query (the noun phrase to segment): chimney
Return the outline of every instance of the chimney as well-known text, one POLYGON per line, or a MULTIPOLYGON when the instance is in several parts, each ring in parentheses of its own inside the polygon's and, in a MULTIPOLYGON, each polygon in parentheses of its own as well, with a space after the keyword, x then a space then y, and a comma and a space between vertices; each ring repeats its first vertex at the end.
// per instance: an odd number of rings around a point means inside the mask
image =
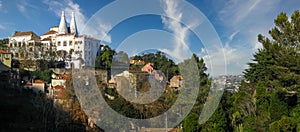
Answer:
POLYGON ((67 34, 68 32, 67 26, 65 18, 65 14, 63 10, 61 16, 61 21, 60 21, 58 33, 61 34, 67 34))
POLYGON ((77 28, 75 19, 75 15, 73 11, 72 13, 72 18, 70 24, 70 32, 73 34, 77 35, 77 28))

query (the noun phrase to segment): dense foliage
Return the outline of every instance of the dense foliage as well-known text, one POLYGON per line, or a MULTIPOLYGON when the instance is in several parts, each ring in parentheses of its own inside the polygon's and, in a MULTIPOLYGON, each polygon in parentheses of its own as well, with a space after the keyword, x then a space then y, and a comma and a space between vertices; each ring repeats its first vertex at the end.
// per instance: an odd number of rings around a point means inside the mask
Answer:
POLYGON ((0 81, 0 85, 2 86, 0 90, 0 119, 2 122, 0 126, 0 131, 26 131, 30 132, 35 131, 85 131, 87 130, 85 125, 82 121, 77 119, 73 117, 73 113, 62 109, 59 105, 55 105, 52 99, 48 98, 44 93, 36 93, 31 90, 22 89, 19 87, 12 86, 10 83, 0 81))
POLYGON ((0 48, 6 48, 9 40, 7 39, 9 38, 4 38, 6 39, 0 39, 0 48))
POLYGON ((104 46, 102 51, 101 52, 100 56, 96 57, 95 64, 95 68, 98 68, 108 70, 111 68, 112 61, 113 59, 114 54, 115 56, 116 51, 112 49, 108 46, 104 46))
MULTIPOLYGON (((201 88, 197 95, 197 100, 191 112, 179 126, 183 126, 183 131, 189 132, 194 131, 268 131, 276 132, 285 131, 300 131, 300 11, 295 11, 290 18, 284 13, 280 13, 274 21, 275 25, 269 32, 272 38, 268 38, 262 35, 258 35, 258 41, 264 46, 254 54, 253 62, 249 62, 249 68, 245 70, 244 74, 245 78, 240 87, 238 93, 233 93, 225 92, 217 109, 207 122, 200 124, 198 122, 201 110, 205 101, 206 101, 211 82, 209 75, 205 73, 207 69, 203 60, 194 54, 192 57, 177 65, 162 52, 152 53, 145 54, 141 56, 135 56, 134 59, 143 60, 147 63, 154 63, 154 68, 164 72, 168 78, 183 72, 187 75, 195 74, 195 65, 197 69, 199 78, 184 78, 185 85, 201 88), (184 66, 184 70, 179 68, 184 66), (192 83, 196 81, 198 84, 192 83)), ((18 124, 22 124, 31 131, 41 131, 57 129, 63 124, 55 124, 58 119, 69 119, 66 121, 75 121, 68 116, 56 117, 48 113, 65 114, 57 109, 52 110, 47 103, 52 103, 41 95, 33 96, 41 100, 37 102, 25 97, 20 92, 21 97, 16 94, 15 98, 9 97, 11 94, 3 94, 1 99, 3 107, 7 107, 13 109, 20 106, 24 111, 17 111, 15 116, 4 108, 1 112, 9 115, 0 117, 8 121, 1 130, 9 130, 18 124), (13 117, 19 118, 18 112, 22 114, 34 111, 37 115, 45 119, 38 123, 38 118, 32 115, 24 116, 25 118, 21 120, 9 119, 13 117), (32 119, 34 123, 25 124, 32 119), (46 112, 41 110, 51 110, 46 112)), ((114 96, 115 100, 106 99, 109 105, 118 112, 129 117, 142 119, 154 117, 164 112, 171 107, 178 96, 178 92, 166 92, 156 101, 151 104, 151 106, 134 104, 127 101, 117 94, 117 90, 107 88, 107 86, 101 84, 103 95, 108 94, 114 96)), ((116 52, 106 45, 100 56, 96 60, 96 67, 101 69, 110 70, 113 58, 116 52)), ((77 107, 72 116, 76 117, 77 128, 82 128, 85 123, 87 117, 81 109, 78 100, 74 99, 74 103, 77 107)), ((127 53, 118 52, 120 62, 127 63, 128 59, 127 53)), ((68 99, 75 97, 71 84, 67 84, 70 88, 65 94, 68 99)), ((41 78, 48 76, 48 72, 40 73, 31 73, 41 78)), ((0 93, 7 92, 12 92, 2 89, 0 93)), ((66 126, 67 130, 71 129, 66 126)), ((142 67, 135 67, 139 69, 142 67)))
MULTIPOLYGON (((272 131, 276 132, 283 131, 300 131, 300 48, 300 11, 295 11, 290 18, 284 13, 280 13, 274 21, 275 27, 270 30, 269 33, 272 38, 272 40, 262 35, 258 35, 258 41, 264 46, 254 54, 253 62, 249 63, 249 67, 244 73, 246 81, 242 83, 238 93, 230 94, 226 92, 223 96, 220 104, 210 119, 199 127, 195 127, 191 121, 183 121, 192 124, 183 126, 192 127, 184 129, 190 131, 198 130, 203 131, 272 131)), ((188 116, 186 119, 194 119, 188 116)))
MULTIPOLYGON (((149 63, 153 63, 153 68, 159 70, 165 74, 166 78, 171 79, 174 75, 178 75, 179 74, 179 70, 177 65, 176 65, 174 61, 168 58, 165 53, 158 51, 155 53, 148 53, 140 55, 134 56, 133 59, 136 60, 142 60, 146 63, 145 64, 149 63)), ((142 67, 137 67, 140 68, 142 67)))

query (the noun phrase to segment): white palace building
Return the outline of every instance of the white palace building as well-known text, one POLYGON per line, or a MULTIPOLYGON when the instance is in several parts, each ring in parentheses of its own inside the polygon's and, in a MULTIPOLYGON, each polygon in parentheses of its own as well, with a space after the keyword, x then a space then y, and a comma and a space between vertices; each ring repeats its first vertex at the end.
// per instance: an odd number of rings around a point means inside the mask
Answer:
POLYGON ((19 60, 22 60, 30 58, 33 60, 42 58, 48 60, 54 56, 54 60, 59 61, 64 61, 66 65, 66 68, 71 68, 72 65, 75 68, 81 68, 82 66, 89 67, 94 66, 96 56, 99 55, 100 40, 84 35, 79 35, 77 29, 74 12, 72 12, 72 16, 71 21, 68 28, 67 24, 64 11, 62 11, 61 18, 59 26, 55 26, 51 27, 49 31, 45 33, 40 36, 36 35, 33 31, 21 32, 15 32, 13 36, 9 38, 9 46, 15 58, 19 60), (23 54, 24 49, 26 51, 23 54), (54 55, 52 53, 56 54, 54 55))

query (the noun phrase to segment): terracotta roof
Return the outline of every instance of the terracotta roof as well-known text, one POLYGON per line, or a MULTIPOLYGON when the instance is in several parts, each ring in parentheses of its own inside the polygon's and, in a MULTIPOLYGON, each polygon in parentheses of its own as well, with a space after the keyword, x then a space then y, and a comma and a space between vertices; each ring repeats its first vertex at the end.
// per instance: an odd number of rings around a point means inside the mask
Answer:
POLYGON ((51 41, 51 37, 47 37, 47 38, 42 39, 42 41, 51 41))
POLYGON ((13 54, 4 50, 0 50, 0 53, 5 54, 13 54))
POLYGON ((13 36, 13 37, 22 36, 34 36, 32 35, 38 36, 32 31, 27 31, 25 32, 16 32, 13 36))
POLYGON ((55 31, 51 30, 51 31, 45 33, 41 36, 45 35, 49 35, 58 33, 55 31))
POLYGON ((28 81, 25 85, 30 86, 32 85, 32 83, 28 81))
POLYGON ((35 83, 46 83, 42 80, 35 80, 34 84, 35 83))
POLYGON ((36 37, 35 38, 31 38, 31 40, 38 41, 41 39, 36 37))
POLYGON ((59 85, 57 85, 52 88, 56 89, 63 89, 63 86, 59 85))
POLYGON ((72 34, 68 33, 66 34, 60 34, 56 36, 75 36, 75 34, 72 34))
POLYGON ((138 64, 145 65, 145 62, 142 60, 130 60, 130 64, 138 64))
POLYGON ((71 74, 60 74, 59 76, 63 79, 67 79, 71 77, 71 74))
POLYGON ((176 77, 178 79, 182 79, 184 78, 180 75, 175 75, 177 76, 173 76, 176 77))

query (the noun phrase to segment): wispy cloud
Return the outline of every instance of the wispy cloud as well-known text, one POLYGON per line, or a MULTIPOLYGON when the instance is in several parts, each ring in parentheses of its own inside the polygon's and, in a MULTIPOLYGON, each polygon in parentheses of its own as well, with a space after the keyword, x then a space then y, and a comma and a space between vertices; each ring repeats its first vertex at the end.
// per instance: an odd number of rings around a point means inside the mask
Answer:
POLYGON ((97 20, 97 23, 95 23, 88 25, 85 26, 84 33, 98 39, 102 41, 102 44, 110 44, 112 43, 111 34, 110 36, 109 32, 111 29, 112 28, 110 24, 108 23, 106 23, 101 20, 97 20))
POLYGON ((24 5, 20 4, 18 4, 17 7, 20 12, 24 14, 25 12, 26 14, 26 9, 24 5))
POLYGON ((86 20, 86 19, 85 15, 84 15, 82 10, 79 5, 75 3, 71 0, 64 0, 60 1, 52 0, 44 0, 43 2, 49 6, 49 10, 55 13, 55 14, 59 19, 61 16, 61 12, 64 11, 65 11, 66 17, 67 22, 70 22, 71 18, 71 13, 74 12, 75 14, 76 21, 78 28, 79 31, 81 31, 81 30, 85 24, 86 20))
POLYGON ((22 15, 28 19, 32 19, 32 18, 37 11, 41 9, 37 6, 31 3, 31 1, 26 0, 22 0, 18 2, 16 6, 17 6, 17 8, 22 15))
MULTIPOLYGON (((81 8, 79 4, 75 3, 71 0, 64 0, 60 1, 52 0, 45 0, 42 2, 46 4, 49 6, 49 10, 55 13, 57 17, 61 18, 60 17, 61 15, 61 11, 65 11, 67 21, 69 22, 71 19, 71 13, 74 12, 77 26, 79 33, 81 32, 86 25, 87 20, 88 18, 84 15, 84 11, 81 8)), ((99 24, 99 28, 98 26, 100 32, 98 32, 92 31, 96 29, 84 29, 86 30, 90 30, 88 35, 90 35, 99 39, 100 38, 96 36, 106 36, 106 40, 103 40, 109 43, 111 43, 111 39, 110 35, 107 35, 105 31, 109 29, 109 25, 99 24)))
POLYGON ((240 22, 244 21, 245 17, 246 19, 248 15, 251 15, 256 8, 259 7, 259 3, 263 0, 244 1, 240 0, 229 0, 231 1, 226 1, 224 8, 219 12, 219 15, 223 21, 230 21, 231 25, 235 25, 240 23, 240 22), (229 18, 231 19, 228 19, 229 18))
POLYGON ((241 70, 245 68, 245 66, 247 59, 246 60, 248 54, 243 53, 243 50, 239 49, 241 48, 236 48, 229 45, 224 45, 226 46, 215 49, 215 51, 210 53, 208 55, 203 47, 198 55, 204 59, 207 66, 211 75, 214 76, 218 76, 224 74, 224 58, 225 60, 227 69, 226 73, 229 74, 239 74, 241 70), (211 60, 215 60, 213 62, 213 64, 211 64, 211 60), (225 56, 225 58, 222 57, 225 56), (212 71, 213 69, 213 73, 212 71))
MULTIPOLYGON (((242 72, 245 67, 246 69, 246 63, 250 61, 254 52, 259 48, 261 48, 261 44, 257 42, 257 35, 262 34, 267 35, 269 30, 273 25, 273 20, 277 14, 277 12, 280 6, 279 1, 271 1, 255 0, 251 1, 234 0, 224 1, 220 3, 219 1, 212 1, 216 4, 220 4, 224 5, 216 11, 218 20, 221 20, 217 23, 224 28, 221 35, 223 39, 224 47, 216 50, 223 51, 226 56, 227 70, 229 74, 237 74, 242 72)), ((213 56, 217 56, 220 53, 215 52, 209 55, 214 59, 220 59, 213 56)), ((206 60, 209 57, 205 56, 206 60)))
POLYGON ((2 1, 0 0, 0 11, 2 8, 2 1))
POLYGON ((2 24, 0 24, 0 29, 3 30, 7 28, 2 24))
POLYGON ((170 0, 164 0, 163 2, 164 12, 167 17, 162 16, 161 18, 164 25, 166 29, 170 30, 174 35, 174 48, 172 49, 159 49, 166 53, 171 55, 179 61, 183 61, 182 60, 187 58, 190 57, 188 43, 187 44, 188 34, 188 29, 191 27, 187 26, 188 27, 184 26, 180 23, 183 15, 181 11, 182 10, 179 6, 179 5, 178 1, 170 0))
POLYGON ((226 5, 218 12, 218 17, 220 18, 221 22, 228 30, 228 39, 230 39, 230 32, 239 31, 240 37, 243 37, 243 41, 245 41, 241 43, 248 43, 248 45, 252 48, 251 52, 255 51, 260 47, 258 42, 257 44, 257 34, 261 33, 266 35, 268 34, 268 30, 273 26, 272 23, 275 16, 276 10, 280 6, 279 1, 265 1, 261 0, 245 1, 247 2, 240 0, 230 0, 229 2, 225 2, 222 4, 226 5))
POLYGON ((228 39, 225 44, 225 46, 229 46, 232 41, 233 41, 236 36, 240 31, 238 30, 236 31, 235 31, 232 33, 231 34, 228 38, 228 39))
POLYGON ((232 33, 229 38, 229 41, 232 41, 234 38, 240 31, 236 31, 232 33))

